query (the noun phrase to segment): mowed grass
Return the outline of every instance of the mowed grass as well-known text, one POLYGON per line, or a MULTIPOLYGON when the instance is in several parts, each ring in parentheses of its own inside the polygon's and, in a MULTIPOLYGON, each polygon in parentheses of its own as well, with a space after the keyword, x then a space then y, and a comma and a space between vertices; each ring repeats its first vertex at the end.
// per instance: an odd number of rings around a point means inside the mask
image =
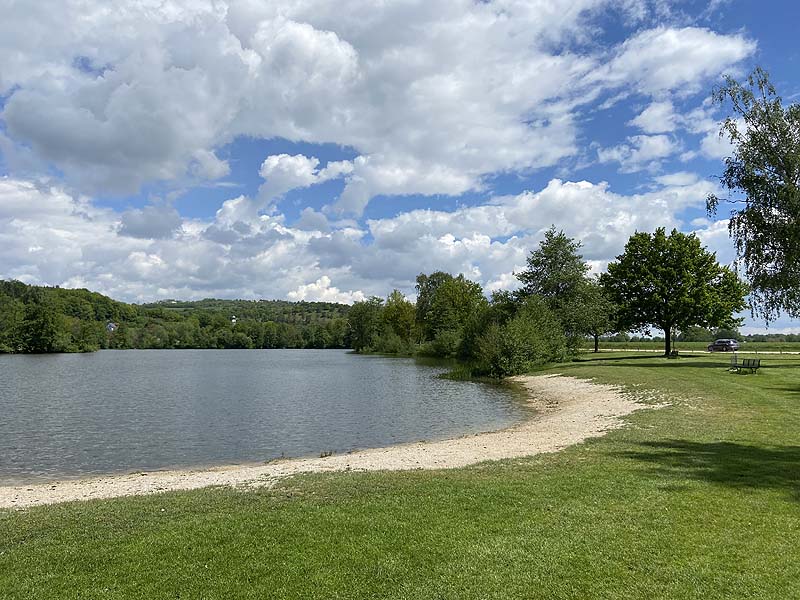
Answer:
MULTIPOLYGON (((740 351, 757 354, 762 352, 775 353, 800 353, 800 342, 770 342, 740 341, 740 351)), ((600 350, 629 351, 647 351, 664 352, 664 342, 648 340, 623 342, 619 341, 601 341, 599 343, 600 350)), ((707 348, 710 342, 685 342, 672 340, 672 348, 680 351, 707 352, 707 348)), ((594 349, 594 342, 588 339, 583 346, 588 352, 594 349)))
POLYGON ((650 355, 608 353, 548 369, 553 372, 623 384, 636 393, 657 389, 670 407, 633 414, 628 427, 558 453, 449 471, 427 472, 310 475, 292 479, 271 490, 247 491, 216 489, 0 512, 0 598, 611 598, 800 598, 800 357, 765 357, 758 375, 726 373, 727 356, 705 355, 670 360, 650 355))

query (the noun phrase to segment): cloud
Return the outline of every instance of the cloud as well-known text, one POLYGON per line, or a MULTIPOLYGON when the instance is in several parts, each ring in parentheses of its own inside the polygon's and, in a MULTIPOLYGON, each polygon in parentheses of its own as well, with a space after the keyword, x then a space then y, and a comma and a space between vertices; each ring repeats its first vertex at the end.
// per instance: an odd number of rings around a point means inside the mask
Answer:
POLYGON ((646 30, 625 41, 616 51, 606 67, 598 71, 596 78, 612 84, 629 86, 644 94, 655 95, 670 91, 676 91, 685 94, 696 91, 701 82, 719 74, 755 52, 757 44, 743 35, 722 35, 705 28, 689 27, 680 29, 660 27, 646 30))
MULTIPOLYGON (((597 273, 622 250, 630 235, 636 231, 651 231, 660 226, 695 231, 724 264, 735 258, 725 221, 694 220, 687 224, 680 217, 688 209, 699 209, 715 185, 682 172, 661 177, 662 188, 639 194, 617 194, 605 183, 551 180, 544 188, 512 196, 496 197, 484 204, 452 210, 415 210, 389 218, 369 220, 365 226, 318 220, 319 228, 311 225, 319 214, 309 215, 304 227, 286 225, 283 215, 242 214, 230 224, 228 213, 206 220, 182 218, 180 226, 159 238, 144 218, 137 238, 125 233, 120 216, 112 210, 96 208, 85 198, 26 181, 0 177, 0 261, 3 278, 14 278, 31 283, 87 287, 123 300, 143 302, 161 298, 284 298, 293 300, 355 302, 371 295, 385 296, 394 287, 413 297, 415 275, 440 269, 465 275, 481 283, 487 291, 516 287, 514 273, 524 268, 526 257, 553 223, 582 243, 581 253, 597 273)), ((152 216, 165 207, 153 206, 134 214, 152 216)), ((231 199, 233 206, 243 198, 231 199)))
MULTIPOLYGON (((722 120, 715 112, 712 106, 707 102, 688 113, 682 118, 687 131, 700 136, 699 146, 695 149, 682 156, 682 160, 690 160, 698 156, 713 160, 723 159, 733 154, 733 147, 726 135, 720 135, 722 120)), ((746 130, 746 124, 743 119, 737 118, 736 124, 740 131, 746 130)))
POLYGON ((0 261, 3 278, 17 278, 27 282, 64 285, 75 282, 126 301, 146 301, 168 297, 192 298, 215 297, 322 299, 357 300, 361 295, 384 295, 394 287, 411 296, 416 275, 441 269, 466 275, 493 289, 511 282, 509 274, 524 267, 526 254, 537 245, 550 224, 563 224, 567 234, 584 242, 583 255, 600 267, 620 252, 629 235, 636 230, 652 230, 659 225, 681 227, 679 216, 687 207, 701 206, 714 185, 707 181, 683 182, 644 194, 624 195, 613 193, 607 184, 553 180, 541 190, 492 199, 486 203, 452 211, 416 210, 388 218, 370 220, 365 224, 329 221, 321 214, 307 209, 295 225, 288 225, 282 214, 259 214, 246 196, 229 199, 212 219, 182 219, 176 223, 172 207, 153 205, 120 215, 112 210, 94 207, 88 199, 27 181, 2 177, 0 181, 0 261))
POLYGON ((377 194, 394 195, 423 194, 435 194, 439 193, 457 195, 480 186, 474 179, 458 170, 440 165, 427 165, 416 159, 409 158, 401 160, 376 155, 367 157, 361 156, 354 161, 352 174, 348 179, 343 192, 334 207, 339 213, 354 214, 361 214, 372 197, 377 194))
POLYGON ((629 173, 645 170, 657 171, 660 167, 661 160, 667 158, 678 151, 678 145, 672 138, 666 135, 638 135, 627 138, 627 142, 610 148, 599 148, 597 152, 598 158, 601 163, 616 162, 620 163, 620 172, 629 173))
POLYGON ((698 176, 694 173, 693 173, 683 171, 677 172, 654 177, 654 181, 661 185, 669 187, 689 186, 698 183, 698 176))
POLYGON ((315 157, 308 157, 301 154, 291 156, 287 154, 269 155, 260 166, 259 175, 266 180, 259 190, 259 197, 265 202, 281 196, 290 190, 308 187, 332 179, 339 178, 353 171, 353 164, 349 161, 330 161, 324 169, 318 169, 320 161, 315 157))
MULTIPOLYGON (((5 130, 2 153, 42 173, 62 172, 67 184, 84 193, 129 195, 150 182, 180 183, 186 178, 214 180, 229 174, 230 166, 215 153, 238 136, 334 144, 354 149, 359 156, 349 172, 315 172, 277 168, 269 173, 262 195, 275 197, 297 185, 311 185, 326 178, 346 177, 345 189, 335 206, 340 213, 359 214, 374 195, 455 194, 482 189, 485 176, 561 165, 579 154, 579 124, 583 106, 602 95, 630 89, 649 95, 691 91, 754 52, 756 44, 741 34, 725 35, 698 28, 643 29, 609 52, 589 43, 610 2, 602 0, 562 0, 558 2, 435 0, 384 3, 350 0, 333 5, 324 1, 127 3, 113 12, 100 2, 70 0, 57 5, 17 4, 0 23, 0 94, 6 98, 0 116, 5 130)), ((634 16, 637 3, 628 2, 623 12, 634 16)))
POLYGON ((700 142, 700 153, 705 157, 711 159, 723 159, 733 155, 734 148, 730 141, 726 136, 720 135, 718 124, 716 127, 705 133, 700 142))
POLYGON ((327 217, 323 214, 309 207, 305 207, 301 212, 300 217, 294 226, 299 229, 304 230, 327 232, 330 230, 330 225, 327 217))
POLYGON ((120 224, 119 233, 124 236, 148 239, 161 239, 170 237, 181 227, 182 219, 176 208, 166 205, 162 206, 150 205, 140 209, 130 210, 122 213, 120 217, 120 224))
POLYGON ((230 167, 227 161, 221 160, 211 151, 201 149, 196 151, 193 156, 195 161, 191 168, 194 175, 202 179, 215 180, 230 174, 230 167))
POLYGON ((348 304, 363 300, 367 297, 360 291, 354 291, 342 292, 338 288, 331 286, 331 282, 330 278, 326 276, 322 276, 313 283, 302 285, 287 294, 288 300, 299 301, 307 301, 336 302, 348 304))
POLYGON ((639 128, 645 133, 649 134, 668 133, 676 129, 678 117, 675 113, 672 103, 668 101, 653 102, 628 124, 639 128))

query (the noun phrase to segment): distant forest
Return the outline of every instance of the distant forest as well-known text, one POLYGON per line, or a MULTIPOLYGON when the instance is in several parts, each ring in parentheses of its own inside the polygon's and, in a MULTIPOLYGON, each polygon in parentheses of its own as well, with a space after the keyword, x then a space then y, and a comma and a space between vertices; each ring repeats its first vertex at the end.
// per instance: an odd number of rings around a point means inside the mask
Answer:
POLYGON ((192 302, 169 300, 140 305, 123 303, 89 290, 32 286, 16 281, 0 281, 0 353, 84 352, 102 349, 251 348, 350 348, 346 317, 349 307, 343 304, 310 302, 223 300, 209 299, 192 302))

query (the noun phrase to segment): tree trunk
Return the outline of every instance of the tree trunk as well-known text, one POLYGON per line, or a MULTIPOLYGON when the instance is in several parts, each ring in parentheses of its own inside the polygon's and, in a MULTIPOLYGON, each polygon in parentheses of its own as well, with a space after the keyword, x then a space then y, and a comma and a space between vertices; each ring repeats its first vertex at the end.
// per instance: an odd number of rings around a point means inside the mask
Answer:
POLYGON ((594 353, 598 353, 599 351, 599 335, 597 334, 593 334, 594 342, 594 353))
POLYGON ((664 356, 669 357, 671 353, 671 326, 664 327, 665 339, 665 352, 664 356))

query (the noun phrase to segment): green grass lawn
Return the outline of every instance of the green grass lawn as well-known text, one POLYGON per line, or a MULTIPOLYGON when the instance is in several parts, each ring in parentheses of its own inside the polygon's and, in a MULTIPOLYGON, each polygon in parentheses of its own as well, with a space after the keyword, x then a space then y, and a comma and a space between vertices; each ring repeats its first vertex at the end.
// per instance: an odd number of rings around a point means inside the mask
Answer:
MULTIPOLYGON (((743 342, 740 343, 740 352, 760 353, 758 352, 800 353, 800 342, 743 342)), ((623 350, 636 351, 649 350, 664 352, 664 342, 647 340, 622 342, 601 340, 599 344, 600 350, 623 350)), ((680 351, 706 351, 710 342, 682 342, 673 340, 672 347, 680 351)), ((582 346, 590 352, 594 347, 593 341, 587 339, 582 346)))
POLYGON ((0 512, 0 597, 5 598, 634 598, 800 598, 800 357, 764 356, 764 368, 754 376, 726 373, 727 356, 701 355, 671 360, 649 355, 600 354, 549 371, 628 385, 632 391, 659 390, 672 404, 667 408, 633 414, 626 428, 555 454, 438 472, 309 475, 287 481, 275 489, 248 492, 216 489, 0 512))

